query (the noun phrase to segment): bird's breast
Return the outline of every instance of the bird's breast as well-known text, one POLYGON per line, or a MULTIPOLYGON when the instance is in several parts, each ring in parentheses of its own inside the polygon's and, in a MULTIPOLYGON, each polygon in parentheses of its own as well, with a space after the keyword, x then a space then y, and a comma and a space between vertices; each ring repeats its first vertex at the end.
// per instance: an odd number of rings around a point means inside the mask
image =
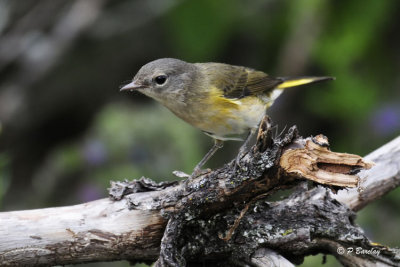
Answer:
POLYGON ((185 121, 215 138, 223 140, 238 140, 237 135, 241 135, 248 132, 252 128, 256 128, 265 113, 266 107, 266 103, 256 96, 251 96, 240 99, 229 99, 221 96, 218 90, 210 90, 207 95, 208 96, 202 95, 190 99, 195 101, 187 101, 184 108, 176 109, 175 106, 169 107, 167 106, 170 110, 185 121))

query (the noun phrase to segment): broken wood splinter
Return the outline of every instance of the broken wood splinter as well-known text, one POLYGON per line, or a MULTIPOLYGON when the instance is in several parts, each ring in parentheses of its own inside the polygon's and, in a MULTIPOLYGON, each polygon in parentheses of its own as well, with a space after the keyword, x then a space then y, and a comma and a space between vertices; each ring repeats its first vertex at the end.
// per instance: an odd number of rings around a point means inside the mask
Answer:
POLYGON ((293 175, 303 177, 316 182, 323 184, 345 187, 356 187, 359 183, 359 178, 355 174, 362 169, 370 169, 374 164, 371 162, 364 161, 362 157, 352 154, 333 152, 329 150, 329 143, 327 138, 321 134, 313 138, 308 138, 300 144, 298 142, 296 147, 288 148, 282 155, 280 159, 280 165, 288 175, 293 175))

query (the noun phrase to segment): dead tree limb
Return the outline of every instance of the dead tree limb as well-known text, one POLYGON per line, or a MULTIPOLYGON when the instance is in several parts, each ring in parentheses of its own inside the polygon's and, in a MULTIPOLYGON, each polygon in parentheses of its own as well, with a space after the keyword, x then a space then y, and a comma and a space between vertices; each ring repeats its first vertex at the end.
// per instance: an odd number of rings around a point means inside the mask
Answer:
POLYGON ((361 183, 359 189, 356 188, 352 189, 339 191, 338 195, 336 197, 337 200, 348 205, 352 210, 357 211, 361 209, 369 203, 377 199, 396 188, 400 185, 400 136, 390 142, 379 148, 365 157, 365 160, 372 161, 376 164, 372 169, 365 171, 361 171, 359 175, 361 183))
MULTIPOLYGON (((157 262, 157 266, 194 266, 207 263, 222 266, 264 266, 276 262, 288 265, 302 261, 304 256, 319 253, 334 254, 342 263, 357 266, 368 264, 379 264, 383 266, 399 266, 400 259, 398 251, 371 242, 354 222, 356 205, 349 205, 353 210, 335 200, 336 196, 330 188, 318 186, 308 189, 304 184, 304 178, 329 186, 335 190, 344 187, 355 187, 359 182, 356 173, 362 169, 369 169, 372 165, 358 156, 332 152, 328 148, 327 138, 320 136, 305 139, 298 136, 296 128, 292 127, 284 137, 272 139, 266 119, 260 128, 256 145, 246 155, 241 155, 240 166, 230 164, 197 177, 187 183, 155 183, 145 178, 131 182, 114 182, 110 191, 111 199, 104 199, 75 206, 0 213, 0 265, 55 265, 85 262, 119 260, 157 262), (268 197, 280 189, 292 189, 290 196, 280 201, 272 201, 268 197), (360 249, 364 254, 342 253, 341 249, 351 248, 360 249)), ((366 183, 383 164, 379 164, 363 173, 363 192, 368 192, 370 183, 366 183)), ((399 166, 397 161, 397 172, 385 173, 398 178, 378 176, 389 181, 398 180, 399 166)), ((385 155, 399 152, 388 144, 385 155)), ((345 203, 352 203, 352 196, 350 191, 346 200, 340 199, 345 203)), ((373 194, 368 194, 368 201, 375 199, 373 194)))

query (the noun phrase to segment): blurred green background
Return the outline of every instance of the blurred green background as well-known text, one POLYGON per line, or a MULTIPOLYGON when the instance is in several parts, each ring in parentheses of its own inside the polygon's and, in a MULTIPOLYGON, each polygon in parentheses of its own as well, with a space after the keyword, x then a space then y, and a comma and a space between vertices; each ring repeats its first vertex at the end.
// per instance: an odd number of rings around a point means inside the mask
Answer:
MULTIPOLYGON (((296 124, 303 136, 323 134, 329 137, 332 150, 366 155, 400 134, 400 2, 395 0, 378 1, 374 0, 300 0, 296 1, 268 0, 239 1, 225 0, 138 0, 134 1, 80 0, 30 0, 22 1, 0 0, 0 210, 27 209, 74 204, 106 197, 110 180, 134 179, 145 176, 159 181, 173 179, 172 170, 189 172, 213 144, 210 138, 183 122, 153 101, 137 93, 119 93, 119 87, 129 81, 144 63, 162 57, 174 57, 191 62, 221 62, 252 67, 277 76, 304 75, 327 75, 336 77, 337 81, 287 90, 276 102, 269 113, 279 130, 296 124)), ((400 190, 398 189, 359 212, 357 221, 374 241, 393 246, 399 246, 400 234, 400 190)), ((209 167, 220 166, 233 158, 240 144, 230 141, 209 163, 209 167)), ((304 266, 314 266, 323 263, 320 255, 307 257, 304 266)), ((338 266, 336 260, 329 256, 326 266, 338 266)), ((118 262, 112 266, 128 266, 128 262, 118 262)))

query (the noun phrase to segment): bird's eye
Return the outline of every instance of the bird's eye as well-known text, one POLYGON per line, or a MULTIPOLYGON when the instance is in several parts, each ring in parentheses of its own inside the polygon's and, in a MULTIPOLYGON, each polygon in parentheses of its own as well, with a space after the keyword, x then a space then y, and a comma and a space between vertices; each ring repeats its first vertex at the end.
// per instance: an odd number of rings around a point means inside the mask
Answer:
POLYGON ((156 76, 154 79, 155 82, 159 85, 161 85, 165 83, 167 79, 167 76, 165 75, 158 75, 160 76, 156 76))

